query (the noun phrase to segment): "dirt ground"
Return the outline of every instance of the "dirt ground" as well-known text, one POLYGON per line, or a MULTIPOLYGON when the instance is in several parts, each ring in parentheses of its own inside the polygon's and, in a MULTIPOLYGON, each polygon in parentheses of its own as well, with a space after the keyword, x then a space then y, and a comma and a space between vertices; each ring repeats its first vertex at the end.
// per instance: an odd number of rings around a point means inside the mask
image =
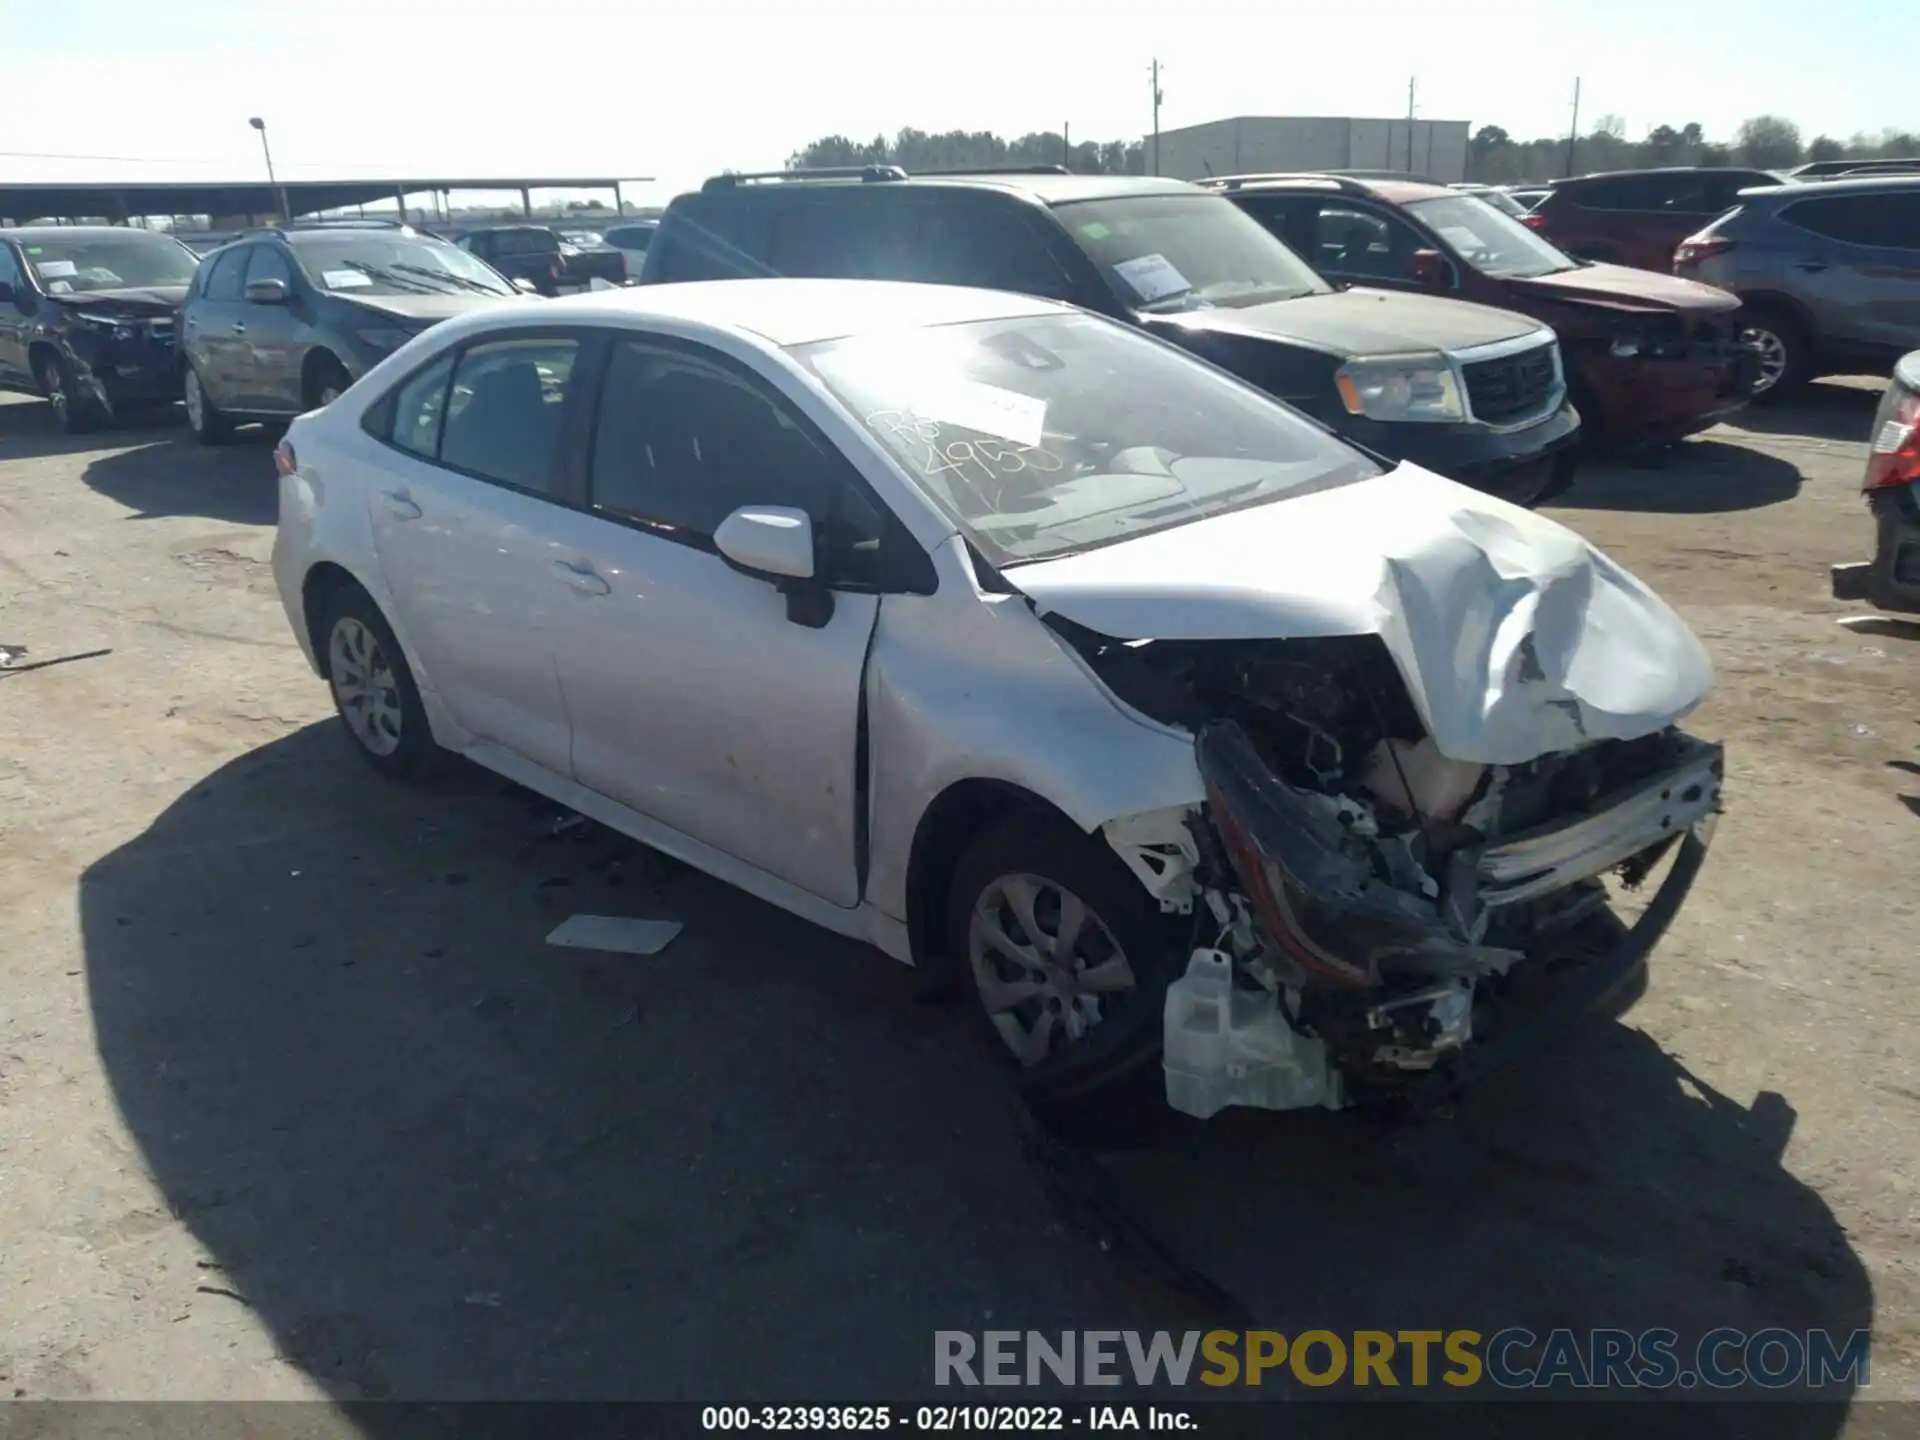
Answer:
MULTIPOLYGON (((1694 725, 1729 746, 1728 807, 1702 880, 1655 958, 1650 994, 1622 1023, 1594 1021, 1541 1067, 1418 1132, 1382 1132, 1341 1115, 1235 1114, 1066 1162, 1038 1156, 966 1012, 916 1004, 905 968, 602 834, 551 835, 549 812, 478 772, 423 791, 385 785, 349 756, 271 592, 273 476, 265 437, 208 452, 170 428, 67 441, 37 403, 0 403, 0 638, 50 665, 0 678, 0 1397, 885 1399, 925 1392, 936 1328, 1190 1328, 1210 1318, 1191 1271, 1224 1288, 1252 1323, 1282 1329, 1616 1326, 1873 1329, 1870 1397, 1919 1397, 1920 1004, 1913 989, 1920 820, 1920 627, 1838 625, 1825 567, 1864 556, 1870 533, 1857 490, 1875 389, 1849 381, 1690 442, 1661 469, 1598 468, 1555 511, 1674 601, 1715 654, 1719 688, 1694 725), (547 948, 546 930, 575 909, 667 917, 687 927, 666 953, 643 960, 547 948)), ((1795 1434, 1867 1433, 1871 1405, 1801 1417, 1795 1434)))

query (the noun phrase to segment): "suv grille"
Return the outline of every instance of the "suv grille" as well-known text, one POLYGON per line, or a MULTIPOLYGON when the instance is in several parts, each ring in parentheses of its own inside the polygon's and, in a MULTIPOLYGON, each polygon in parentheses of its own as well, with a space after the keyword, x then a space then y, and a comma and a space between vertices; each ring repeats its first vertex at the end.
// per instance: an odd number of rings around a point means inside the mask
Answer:
POLYGON ((1554 344, 1550 341, 1535 348, 1506 357, 1468 363, 1462 366, 1469 402, 1475 419, 1496 423, 1517 419, 1542 408, 1555 386, 1554 344))

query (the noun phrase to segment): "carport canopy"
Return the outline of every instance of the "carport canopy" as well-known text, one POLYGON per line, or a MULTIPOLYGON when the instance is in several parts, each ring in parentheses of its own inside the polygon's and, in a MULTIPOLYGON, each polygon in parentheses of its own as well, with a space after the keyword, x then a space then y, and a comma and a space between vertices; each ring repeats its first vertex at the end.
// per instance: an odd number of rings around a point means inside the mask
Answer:
POLYGON ((330 180, 287 180, 276 185, 266 181, 78 183, 0 184, 0 220, 17 224, 40 219, 97 217, 123 221, 136 216, 210 215, 279 215, 283 191, 291 218, 347 207, 394 200, 404 209, 406 196, 451 191, 518 191, 524 211, 530 214, 532 190, 611 190, 617 211, 624 213, 623 183, 644 182, 652 177, 630 176, 615 178, 518 177, 500 178, 412 177, 330 180))

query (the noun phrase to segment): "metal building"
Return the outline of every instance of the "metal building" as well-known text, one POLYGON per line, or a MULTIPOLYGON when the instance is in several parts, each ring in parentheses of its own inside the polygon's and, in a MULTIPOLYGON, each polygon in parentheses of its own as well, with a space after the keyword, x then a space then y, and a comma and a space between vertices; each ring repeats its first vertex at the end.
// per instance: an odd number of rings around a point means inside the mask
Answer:
MULTIPOLYGON (((1470 121, 1320 117, 1237 117, 1160 132, 1160 175, 1196 181, 1211 175, 1283 171, 1362 169, 1406 171, 1449 184, 1466 179, 1470 121)), ((1153 163, 1153 137, 1145 138, 1148 167, 1153 163)))

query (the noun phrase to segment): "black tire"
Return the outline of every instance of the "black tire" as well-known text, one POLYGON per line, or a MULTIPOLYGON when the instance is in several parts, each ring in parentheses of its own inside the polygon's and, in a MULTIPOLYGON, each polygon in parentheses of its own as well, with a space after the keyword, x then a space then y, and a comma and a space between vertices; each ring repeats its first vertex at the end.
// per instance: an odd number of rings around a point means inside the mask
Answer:
MULTIPOLYGON (((962 975, 993 1044, 1018 1069, 1020 1090, 1027 1103, 1048 1121, 1085 1126, 1089 1120, 1130 1118, 1141 1102, 1164 1095, 1160 1067, 1165 989, 1183 968, 1193 926, 1190 917, 1166 914, 1108 845, 1051 815, 1027 810, 1000 821, 970 846, 955 868, 949 892, 945 941, 945 963, 962 975), (975 908, 1004 877, 1037 877, 1078 897, 1124 956, 1136 983, 1125 994, 1098 1000, 1103 1014, 1077 1041, 1061 1038, 1049 1054, 1035 1064, 1022 1064, 986 1010, 969 948, 975 908)), ((1093 959, 1104 953, 1104 942, 1083 927, 1093 959)), ((1049 918, 1039 915, 1036 924, 1044 935, 1049 918)), ((995 973, 1017 968, 1009 958, 995 973)))
POLYGON ((343 730, 356 753, 380 773, 394 779, 414 780, 426 777, 436 769, 443 755, 433 738, 422 702, 403 651, 376 603, 358 585, 343 585, 326 600, 317 631, 317 644, 343 730), (374 704, 358 718, 351 714, 346 692, 351 681, 342 658, 359 658, 362 670, 376 676, 376 689, 389 692, 386 704, 374 704), (382 749, 373 736, 392 735, 392 749, 382 749), (391 684, 377 685, 377 678, 384 669, 391 684), (372 648, 364 648, 358 641, 363 634, 372 648))
POLYGON ((330 355, 315 362, 307 383, 305 400, 309 409, 322 408, 347 390, 352 384, 352 378, 341 363, 330 355))
POLYGON ((190 362, 183 375, 183 397, 189 430, 197 442, 207 445, 221 445, 232 439, 234 423, 217 408, 190 362))
POLYGON ((1755 403, 1778 403, 1795 397, 1813 378, 1814 355, 1811 337, 1800 319, 1782 306, 1762 302, 1749 305, 1742 310, 1739 321, 1743 334, 1761 340, 1764 350, 1770 342, 1778 345, 1781 367, 1778 378, 1755 392, 1755 403))
POLYGON ((105 427, 110 418, 93 398, 86 394, 66 359, 50 349, 42 349, 37 354, 34 367, 41 389, 52 409, 56 428, 64 435, 80 435, 93 433, 105 427))

